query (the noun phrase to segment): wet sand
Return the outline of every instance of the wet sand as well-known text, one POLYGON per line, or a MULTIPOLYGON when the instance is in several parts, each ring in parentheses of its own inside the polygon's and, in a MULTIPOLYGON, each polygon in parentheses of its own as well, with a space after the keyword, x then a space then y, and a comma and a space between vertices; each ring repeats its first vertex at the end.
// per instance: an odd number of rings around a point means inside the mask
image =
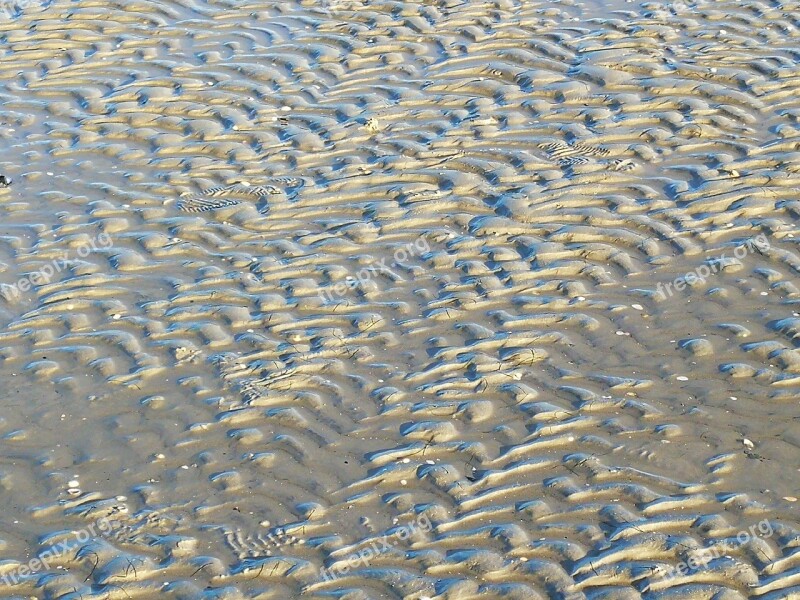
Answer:
POLYGON ((10 598, 206 598, 473 599, 800 598, 800 352, 800 252, 800 3, 756 0, 659 3, 581 1, 299 2, 53 2, 0 14, 0 173, 13 181, 0 189, 0 503, 0 593, 10 598))

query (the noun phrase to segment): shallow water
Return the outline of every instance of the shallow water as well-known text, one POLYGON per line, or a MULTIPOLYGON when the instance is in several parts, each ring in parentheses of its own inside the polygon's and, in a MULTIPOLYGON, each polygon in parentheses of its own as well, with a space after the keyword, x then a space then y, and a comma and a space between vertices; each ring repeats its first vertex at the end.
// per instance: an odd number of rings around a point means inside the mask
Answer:
POLYGON ((800 169, 800 5, 796 2, 455 2, 63 2, 26 4, 12 19, 0 18, 0 172, 14 181, 0 192, 0 376, 2 380, 0 590, 14 598, 636 598, 791 598, 800 596, 800 493, 798 228, 800 169), (692 558, 696 566, 671 577, 669 572, 692 558), (701 548, 711 560, 697 567, 701 548))

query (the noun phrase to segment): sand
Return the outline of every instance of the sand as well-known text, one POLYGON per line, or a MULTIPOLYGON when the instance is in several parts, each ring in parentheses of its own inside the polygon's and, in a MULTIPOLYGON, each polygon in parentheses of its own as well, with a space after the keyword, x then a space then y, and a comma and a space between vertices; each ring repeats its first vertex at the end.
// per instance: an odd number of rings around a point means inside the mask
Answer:
POLYGON ((15 599, 205 598, 471 599, 800 598, 800 289, 800 49, 800 3, 758 0, 658 2, 538 1, 103 2, 25 1, 0 16, 0 173, 12 183, 0 189, 0 593, 15 599))

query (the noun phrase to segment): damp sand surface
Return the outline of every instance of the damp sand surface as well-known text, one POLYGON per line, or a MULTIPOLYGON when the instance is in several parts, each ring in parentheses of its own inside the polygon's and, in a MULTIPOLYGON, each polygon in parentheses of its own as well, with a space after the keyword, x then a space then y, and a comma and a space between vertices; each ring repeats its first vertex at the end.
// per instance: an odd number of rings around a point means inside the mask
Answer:
POLYGON ((143 598, 540 599, 787 599, 800 597, 800 352, 800 227, 800 4, 796 2, 701 0, 669 4, 612 1, 182 2, 28 2, 0 20, 0 173, 13 182, 0 190, 0 587, 3 597, 69 599, 143 598))

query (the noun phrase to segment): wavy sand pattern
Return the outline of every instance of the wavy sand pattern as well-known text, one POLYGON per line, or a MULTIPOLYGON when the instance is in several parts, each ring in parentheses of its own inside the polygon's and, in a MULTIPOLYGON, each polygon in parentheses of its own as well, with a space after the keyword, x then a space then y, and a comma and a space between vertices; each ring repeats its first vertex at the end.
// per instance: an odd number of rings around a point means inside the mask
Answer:
POLYGON ((0 172, 14 183, 1 189, 0 279, 16 288, 0 297, 0 374, 2 378, 0 586, 4 597, 69 599, 154 598, 652 599, 800 598, 800 420, 800 289, 800 2, 759 0, 652 3, 499 0, 256 2, 50 0, 26 3, 0 19, 0 172), (714 273, 661 294, 677 277, 703 269, 714 273), (704 549, 714 555, 708 564, 672 571, 704 549), (27 563, 54 548, 46 565, 27 563), (86 529, 106 518, 114 527, 86 529))

